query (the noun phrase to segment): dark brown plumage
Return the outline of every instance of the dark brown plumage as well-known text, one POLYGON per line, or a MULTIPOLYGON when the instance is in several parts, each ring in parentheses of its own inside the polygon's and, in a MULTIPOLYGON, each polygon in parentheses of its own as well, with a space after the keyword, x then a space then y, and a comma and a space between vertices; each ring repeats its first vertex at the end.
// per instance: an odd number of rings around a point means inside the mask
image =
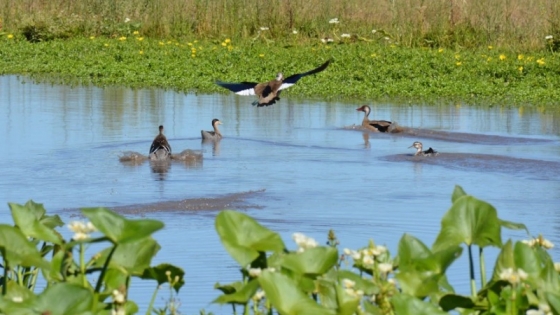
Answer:
POLYGON ((162 124, 159 127, 159 133, 155 138, 153 141, 149 151, 149 153, 151 158, 153 154, 154 155, 159 158, 161 155, 165 155, 165 157, 170 157, 172 152, 171 147, 168 142, 164 134, 163 133, 164 128, 162 124), (162 150, 160 154, 159 151, 162 150))

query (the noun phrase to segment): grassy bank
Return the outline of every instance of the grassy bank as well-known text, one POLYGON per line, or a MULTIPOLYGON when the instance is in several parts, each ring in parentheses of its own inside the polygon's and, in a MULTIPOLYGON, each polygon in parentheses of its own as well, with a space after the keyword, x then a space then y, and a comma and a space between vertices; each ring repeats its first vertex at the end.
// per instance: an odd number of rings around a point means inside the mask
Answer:
MULTIPOLYGON (((403 46, 458 47, 470 48, 491 45, 513 49, 542 49, 546 47, 545 37, 550 35, 560 40, 560 2, 556 0, 474 0, 381 0, 373 2, 366 0, 190 0, 56 0, 48 1, 26 0, 0 0, 0 25, 4 31, 22 33, 35 40, 81 36, 120 36, 137 30, 152 38, 182 38, 186 37, 247 39, 256 36, 262 27, 268 27, 270 35, 275 38, 287 38, 295 30, 308 40, 339 36, 344 33, 356 36, 368 36, 375 30, 403 46), (329 23, 334 17, 339 23, 329 23)), ((555 40, 556 49, 560 47, 560 41, 555 40)))
POLYGON ((158 40, 146 38, 140 33, 114 38, 98 37, 78 38, 31 43, 20 35, 6 34, 0 37, 0 74, 24 74, 39 79, 75 84, 120 85, 135 87, 158 87, 180 91, 217 92, 230 93, 212 83, 218 79, 228 81, 263 81, 272 79, 278 70, 290 74, 310 70, 331 57, 333 62, 326 71, 311 78, 306 78, 284 94, 326 99, 349 98, 359 101, 393 99, 416 101, 460 100, 472 104, 523 105, 538 105, 557 106, 560 99, 560 55, 550 52, 524 53, 487 46, 474 50, 453 50, 445 48, 416 48, 404 47, 388 41, 379 42, 370 38, 359 39, 345 38, 329 43, 301 43, 296 33, 291 40, 269 40, 264 33, 254 40, 237 41, 226 38, 219 40, 158 40))

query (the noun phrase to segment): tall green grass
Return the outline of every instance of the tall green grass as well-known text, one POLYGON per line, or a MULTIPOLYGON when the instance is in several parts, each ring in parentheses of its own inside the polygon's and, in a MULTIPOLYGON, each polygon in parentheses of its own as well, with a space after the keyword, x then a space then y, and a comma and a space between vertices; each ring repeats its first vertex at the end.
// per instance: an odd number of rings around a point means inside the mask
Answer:
POLYGON ((546 47, 545 36, 552 35, 555 41, 560 40, 560 1, 553 0, 377 0, 169 0, 0 0, 0 22, 4 31, 21 31, 25 34, 35 35, 37 40, 82 35, 120 36, 137 30, 150 37, 167 38, 178 38, 191 36, 207 38, 227 37, 236 38, 250 38, 256 36, 262 27, 269 27, 266 35, 272 38, 282 38, 290 36, 295 29, 302 39, 311 40, 339 36, 343 33, 359 36, 371 35, 372 30, 376 30, 380 41, 386 37, 405 46, 458 47, 479 47, 488 45, 527 50, 542 49, 546 47), (340 24, 330 24, 329 19, 339 18, 340 24))

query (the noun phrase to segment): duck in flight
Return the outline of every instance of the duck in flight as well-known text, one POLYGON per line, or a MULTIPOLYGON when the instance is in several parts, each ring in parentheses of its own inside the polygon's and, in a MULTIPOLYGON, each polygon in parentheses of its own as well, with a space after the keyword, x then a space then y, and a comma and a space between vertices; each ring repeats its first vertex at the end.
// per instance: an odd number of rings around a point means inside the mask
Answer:
POLYGON ((163 132, 164 128, 162 124, 159 127, 159 133, 153 141, 149 151, 149 156, 151 160, 160 160, 167 159, 171 157, 171 148, 163 132))
POLYGON ((365 113, 364 117, 362 121, 362 127, 371 131, 387 132, 394 133, 401 132, 402 128, 395 123, 390 121, 382 120, 369 120, 369 115, 372 109, 368 105, 364 105, 356 109, 357 111, 361 111, 365 113))
POLYGON ((417 151, 415 154, 415 156, 434 156, 438 155, 438 152, 430 147, 429 148, 429 149, 423 151, 423 146, 421 142, 417 141, 416 141, 408 148, 412 148, 413 147, 417 149, 417 151))
POLYGON ((255 95, 259 98, 251 104, 258 107, 273 105, 280 99, 279 96, 281 90, 291 87, 299 80, 304 77, 310 75, 323 71, 327 68, 331 60, 329 60, 320 66, 307 72, 295 74, 285 78, 281 72, 277 74, 277 78, 269 82, 259 83, 251 82, 229 83, 220 81, 216 81, 216 84, 229 90, 234 92, 239 95, 255 95))

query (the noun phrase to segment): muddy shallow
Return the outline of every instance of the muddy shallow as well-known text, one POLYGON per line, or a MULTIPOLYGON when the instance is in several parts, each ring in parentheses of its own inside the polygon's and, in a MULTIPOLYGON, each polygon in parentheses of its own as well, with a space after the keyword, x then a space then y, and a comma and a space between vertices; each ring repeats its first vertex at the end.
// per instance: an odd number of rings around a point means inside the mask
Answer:
MULTIPOLYGON (((351 102, 328 102, 293 98, 287 93, 277 105, 255 109, 246 98, 229 95, 197 95, 158 90, 135 90, 116 88, 70 87, 23 82, 15 77, 0 77, 0 125, 7 150, 0 165, 0 203, 14 202, 23 203, 29 199, 44 203, 48 213, 57 213, 66 221, 75 219, 81 207, 102 206, 112 208, 131 218, 146 217, 163 221, 166 227, 154 235, 163 248, 152 263, 169 262, 183 267, 186 272, 186 284, 179 294, 182 314, 195 314, 202 308, 229 315, 230 309, 209 304, 219 293, 212 288, 216 282, 239 280, 238 268, 219 242, 214 229, 214 217, 223 207, 243 211, 280 234, 289 248, 294 248, 291 233, 302 232, 324 243, 329 229, 333 228, 343 247, 359 248, 372 239, 394 251, 403 232, 411 233, 430 246, 438 232, 441 218, 450 205, 451 192, 457 183, 467 192, 494 205, 503 219, 526 224, 533 235, 541 233, 557 245, 550 253, 559 262, 560 223, 560 113, 535 109, 470 107, 458 104, 431 106, 419 104, 372 104, 371 118, 393 120, 408 129, 401 134, 366 133, 343 127, 361 123, 362 116, 351 102), (165 125, 166 135, 175 152, 188 149, 203 153, 201 163, 190 164, 174 161, 164 166, 148 163, 122 163, 118 160, 127 152, 146 154, 160 124, 165 125), (207 130, 212 118, 219 118, 224 139, 216 143, 202 143, 199 130, 207 130), (414 150, 408 148, 415 140, 441 152, 437 157, 413 158, 414 150)), ((458 292, 469 293, 465 256, 449 270, 450 282, 458 292)), ((156 284, 134 280, 131 296, 144 310, 156 284)), ((502 238, 527 238, 523 232, 505 230, 502 238)), ((0 213, 1 223, 12 222, 6 205, 0 213)), ((166 296, 163 289, 155 305, 162 308, 166 296)), ((496 250, 488 249, 487 262, 492 262, 496 250)))

